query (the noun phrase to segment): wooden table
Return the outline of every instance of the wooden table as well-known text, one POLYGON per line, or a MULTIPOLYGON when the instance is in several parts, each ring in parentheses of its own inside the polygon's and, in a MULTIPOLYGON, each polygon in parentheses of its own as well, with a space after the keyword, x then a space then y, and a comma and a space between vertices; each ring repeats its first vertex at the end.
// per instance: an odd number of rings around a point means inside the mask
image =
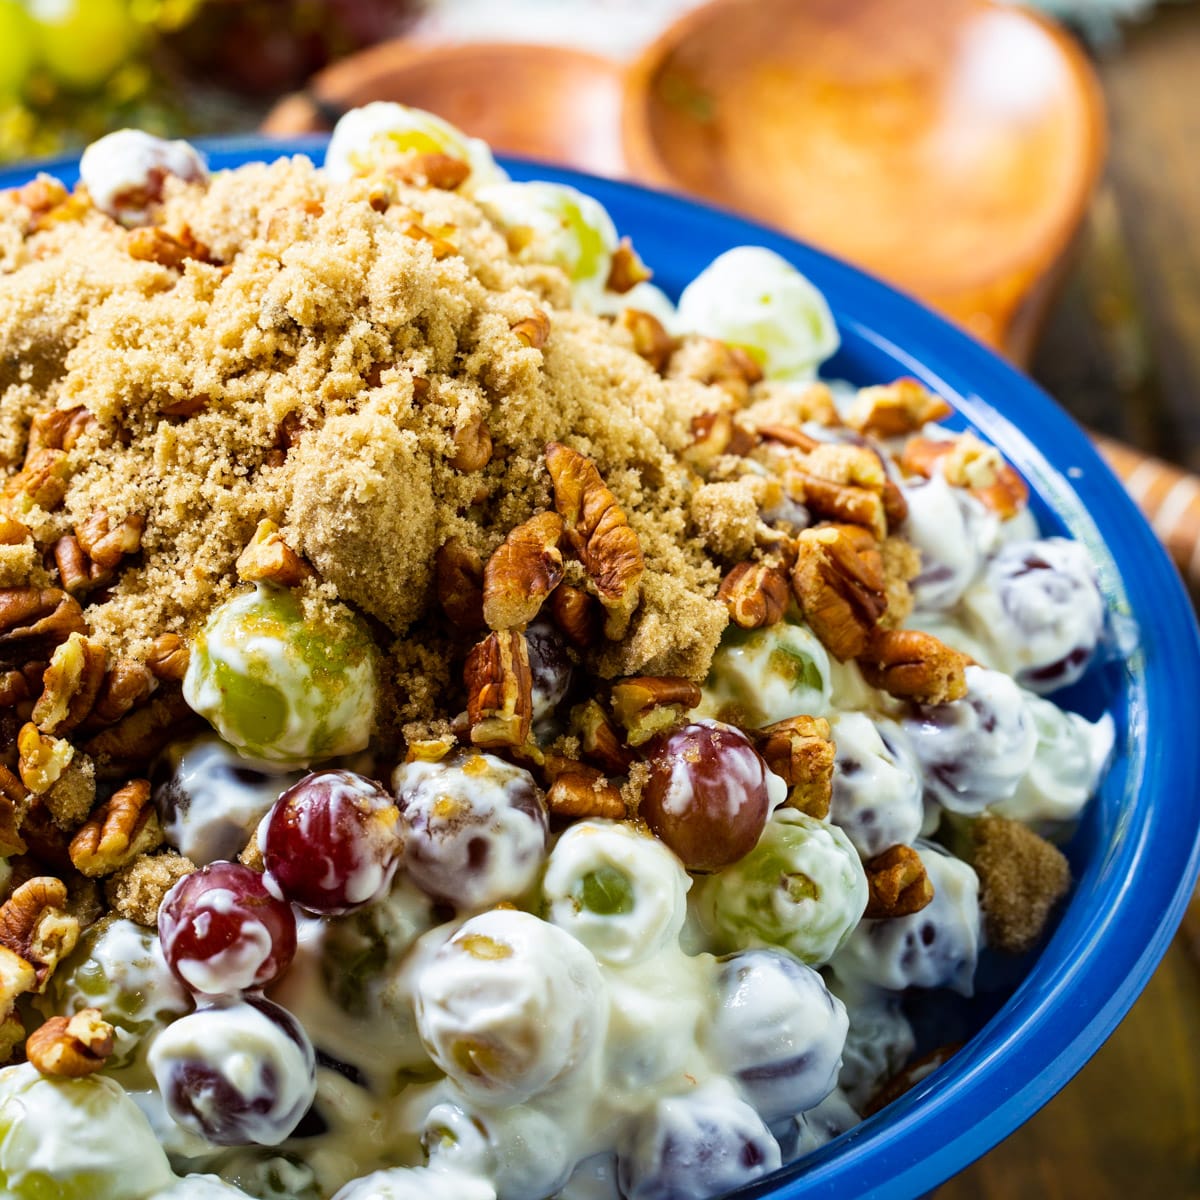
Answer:
MULTIPOLYGON (((1149 23, 1129 30, 1124 45, 1098 62, 1110 111, 1112 142, 1108 172, 1081 240, 1079 257, 1048 320, 1033 363, 1033 375, 1082 422, 1200 472, 1200 107, 1193 98, 1200 86, 1200 4, 1161 8, 1149 23)), ((1200 902, 1194 900, 1190 921, 1128 1017, 1084 1071, 1037 1116, 990 1154, 936 1192, 937 1200, 1141 1200, 1200 1198, 1200 902)), ((1193 731, 1163 731, 1163 736, 1196 736, 1193 731)))

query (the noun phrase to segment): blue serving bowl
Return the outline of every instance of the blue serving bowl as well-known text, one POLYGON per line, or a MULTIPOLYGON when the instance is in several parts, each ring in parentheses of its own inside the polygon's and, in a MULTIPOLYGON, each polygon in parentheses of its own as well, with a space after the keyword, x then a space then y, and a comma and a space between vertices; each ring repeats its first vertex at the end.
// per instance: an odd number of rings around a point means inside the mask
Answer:
MULTIPOLYGON (((1172 565, 1145 520, 1078 426, 1036 386, 986 349, 916 302, 862 272, 776 232, 682 198, 538 164, 505 162, 515 179, 548 179, 576 185, 603 203, 668 293, 676 296, 716 255, 739 244, 762 244, 794 263, 826 295, 842 335, 842 346, 826 373, 864 386, 911 374, 953 403, 962 419, 1001 449, 1031 484, 1035 513, 1045 532, 1067 532, 1087 545, 1098 567, 1112 617, 1114 650, 1075 687, 1055 698, 1093 718, 1108 709, 1117 724, 1115 761, 1068 847, 1076 882, 1056 928, 1014 988, 982 996, 969 1013, 974 1034, 948 1064, 856 1129, 738 1196, 796 1200, 802 1197, 920 1197, 1005 1138, 1061 1089, 1108 1037, 1147 983, 1179 923, 1200 867, 1200 641, 1189 600, 1172 565)), ((204 143, 214 170, 300 152, 321 160, 325 138, 276 141, 250 137, 204 143)), ((37 165, 73 184, 78 162, 61 160, 37 165)), ((24 183, 34 167, 0 173, 0 188, 24 183)))

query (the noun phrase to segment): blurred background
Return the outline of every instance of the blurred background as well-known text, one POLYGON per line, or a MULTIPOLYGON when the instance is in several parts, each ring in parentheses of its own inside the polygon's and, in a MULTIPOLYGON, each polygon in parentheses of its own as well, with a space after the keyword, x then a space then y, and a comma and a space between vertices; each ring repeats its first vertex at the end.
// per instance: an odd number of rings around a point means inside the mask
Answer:
MULTIPOLYGON (((129 125, 184 138, 256 131, 291 134, 327 129, 348 106, 385 98, 430 108, 506 150, 701 195, 832 249, 921 297, 1027 370, 1096 436, 1200 598, 1200 387, 1200 4, 1187 0, 1042 0, 1036 9, 986 0, 666 0, 0 0, 0 163, 72 152, 107 131, 129 125)), ((1028 1126, 937 1194, 941 1200, 1035 1196, 1051 1200, 1200 1196, 1200 911, 1196 905, 1146 993, 1096 1060, 1028 1126)))

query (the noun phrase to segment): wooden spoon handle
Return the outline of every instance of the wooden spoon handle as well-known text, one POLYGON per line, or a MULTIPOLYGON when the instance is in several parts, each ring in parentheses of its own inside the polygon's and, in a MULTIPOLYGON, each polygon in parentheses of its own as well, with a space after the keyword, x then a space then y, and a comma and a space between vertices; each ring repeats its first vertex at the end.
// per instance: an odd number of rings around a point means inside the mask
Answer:
POLYGON ((1200 478, 1176 466, 1101 435, 1093 434, 1093 441, 1140 508, 1167 549, 1189 586, 1200 591, 1200 478))

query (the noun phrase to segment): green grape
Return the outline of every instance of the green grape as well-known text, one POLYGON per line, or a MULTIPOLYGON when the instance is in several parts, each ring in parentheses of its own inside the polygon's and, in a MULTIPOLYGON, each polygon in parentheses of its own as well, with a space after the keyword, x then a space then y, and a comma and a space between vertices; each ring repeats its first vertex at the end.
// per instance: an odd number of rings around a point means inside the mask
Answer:
POLYGON ((769 819, 757 846, 740 861, 702 882, 696 895, 699 918, 722 952, 754 948, 782 947, 810 966, 820 966, 829 960, 846 941, 862 917, 869 896, 866 877, 857 852, 842 830, 786 807, 769 819))
POLYGON ((0 0, 0 100, 16 96, 21 92, 37 58, 36 29, 23 3, 18 0, 0 0))
POLYGON ((223 738, 247 754, 261 759, 297 764, 353 753, 367 746, 378 699, 376 652, 369 630, 347 606, 331 602, 313 616, 290 590, 260 584, 256 591, 237 596, 214 611, 194 643, 183 691, 189 705, 212 724, 223 738))
POLYGON ((0 1069, 0 1195, 13 1200, 148 1200, 175 1182, 167 1159, 145 1117, 121 1087, 101 1074, 75 1079, 42 1076, 32 1065, 25 1064, 0 1069))
POLYGON ((55 0, 38 4, 34 9, 39 47, 42 59, 57 81, 68 88, 86 91, 101 86, 135 50, 140 39, 139 29, 124 0, 55 0))
POLYGON ((820 715, 831 711, 831 667, 827 652, 807 625, 787 621, 749 632, 730 624, 715 655, 704 688, 699 714, 747 728, 759 727, 800 714, 820 715))
POLYGON ((722 254, 688 285, 679 299, 678 329, 709 335, 745 349, 762 367, 768 378, 802 380, 811 378, 820 364, 837 350, 840 341, 834 319, 822 294, 786 260, 763 247, 741 246, 722 254))
POLYGON ((130 921, 109 916, 90 927, 82 936, 74 952, 52 976, 46 995, 37 1001, 45 1016, 74 1013, 85 1007, 96 1007, 114 1028, 114 1052, 107 1064, 112 1069, 127 1067, 135 1058, 139 1046, 172 1019, 189 1011, 192 1003, 186 990, 172 974, 158 951, 156 934, 130 921))
POLYGON ((629 878, 622 872, 613 867, 603 866, 582 876, 572 891, 572 896, 585 908, 601 916, 627 915, 633 911, 635 899, 629 878))

